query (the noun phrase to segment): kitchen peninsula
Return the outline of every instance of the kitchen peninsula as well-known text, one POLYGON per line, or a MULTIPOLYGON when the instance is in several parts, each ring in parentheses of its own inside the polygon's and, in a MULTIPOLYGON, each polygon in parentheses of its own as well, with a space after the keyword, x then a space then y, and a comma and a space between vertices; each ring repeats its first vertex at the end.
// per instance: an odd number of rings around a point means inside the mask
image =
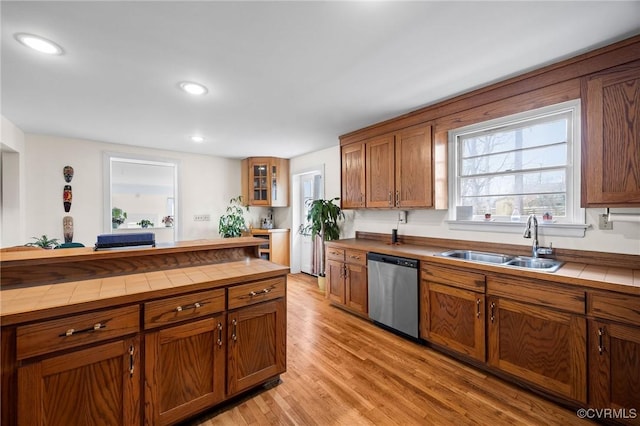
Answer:
POLYGON ((275 380, 286 370, 286 283, 288 268, 258 258, 258 246, 264 241, 251 237, 181 242, 160 247, 94 251, 89 248, 3 252, 1 265, 2 403, 2 424, 70 424, 78 422, 91 424, 173 424, 248 390, 275 380))

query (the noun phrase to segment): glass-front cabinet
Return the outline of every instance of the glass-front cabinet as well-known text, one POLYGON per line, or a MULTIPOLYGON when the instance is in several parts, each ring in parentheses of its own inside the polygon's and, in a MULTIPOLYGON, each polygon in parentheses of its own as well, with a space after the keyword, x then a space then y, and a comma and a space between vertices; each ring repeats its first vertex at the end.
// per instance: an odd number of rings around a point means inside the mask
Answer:
POLYGON ((243 197, 248 205, 259 206, 282 207, 288 206, 289 193, 288 188, 289 176, 289 160, 275 157, 253 157, 242 160, 242 187, 243 197))

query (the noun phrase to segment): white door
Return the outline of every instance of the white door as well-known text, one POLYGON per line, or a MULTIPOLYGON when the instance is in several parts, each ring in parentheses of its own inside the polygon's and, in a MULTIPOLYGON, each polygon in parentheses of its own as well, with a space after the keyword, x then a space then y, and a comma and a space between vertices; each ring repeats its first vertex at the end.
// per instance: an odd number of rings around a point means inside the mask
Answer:
MULTIPOLYGON (((306 174, 300 176, 300 199, 301 204, 299 209, 300 215, 299 222, 303 226, 307 226, 308 200, 315 200, 323 197, 323 192, 322 175, 320 171, 306 174)), ((317 271, 315 271, 313 259, 314 255, 311 237, 302 235, 301 240, 300 267, 301 271, 310 274, 317 275, 317 271)))

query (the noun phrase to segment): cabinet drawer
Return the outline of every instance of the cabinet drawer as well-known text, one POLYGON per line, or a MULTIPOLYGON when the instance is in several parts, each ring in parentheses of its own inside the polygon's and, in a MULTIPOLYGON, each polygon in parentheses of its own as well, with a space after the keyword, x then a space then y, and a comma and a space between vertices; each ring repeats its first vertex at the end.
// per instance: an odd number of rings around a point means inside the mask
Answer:
POLYGON ((345 260, 347 263, 363 265, 367 265, 367 259, 366 252, 357 250, 352 250, 350 249, 345 251, 345 260))
POLYGON ((421 278, 424 280, 479 292, 485 292, 485 276, 481 274, 459 270, 435 266, 425 266, 421 272, 421 278))
POLYGON ((105 340, 138 332, 139 328, 139 305, 134 305, 126 307, 71 316, 61 319, 46 321, 18 327, 16 332, 17 348, 17 356, 18 360, 105 340))
POLYGON ((228 288, 228 310, 242 307, 285 296, 286 282, 285 278, 280 277, 272 279, 259 281, 251 283, 235 286, 228 288))
POLYGON ((640 326, 640 297, 615 293, 593 292, 589 292, 587 300, 587 314, 595 317, 623 322, 623 323, 636 325, 640 326))
POLYGON ((345 250, 340 248, 328 247, 327 246, 326 252, 326 256, 328 260, 332 260, 343 261, 345 260, 345 250))
POLYGON ((149 329, 188 319, 193 319, 224 311, 225 309, 224 289, 215 289, 217 290, 206 291, 144 303, 144 328, 149 329))
POLYGON ((548 282, 510 277, 499 277, 487 276, 487 294, 506 297, 515 300, 531 303, 537 305, 550 307, 579 314, 585 314, 585 291, 558 286, 548 282))

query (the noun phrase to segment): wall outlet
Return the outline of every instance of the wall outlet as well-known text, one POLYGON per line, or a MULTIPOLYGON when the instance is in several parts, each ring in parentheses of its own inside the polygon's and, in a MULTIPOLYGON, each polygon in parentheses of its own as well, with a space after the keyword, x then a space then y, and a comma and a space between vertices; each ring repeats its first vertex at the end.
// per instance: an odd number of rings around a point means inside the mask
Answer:
POLYGON ((399 211, 398 214, 398 223, 402 224, 406 224, 407 222, 407 212, 405 211, 399 211))
POLYGON ((601 230, 612 230, 613 228, 613 222, 608 221, 608 214, 603 214, 599 215, 599 224, 598 228, 601 230))
POLYGON ((202 214, 200 215, 194 215, 193 220, 196 221, 210 221, 210 215, 208 214, 202 214))

